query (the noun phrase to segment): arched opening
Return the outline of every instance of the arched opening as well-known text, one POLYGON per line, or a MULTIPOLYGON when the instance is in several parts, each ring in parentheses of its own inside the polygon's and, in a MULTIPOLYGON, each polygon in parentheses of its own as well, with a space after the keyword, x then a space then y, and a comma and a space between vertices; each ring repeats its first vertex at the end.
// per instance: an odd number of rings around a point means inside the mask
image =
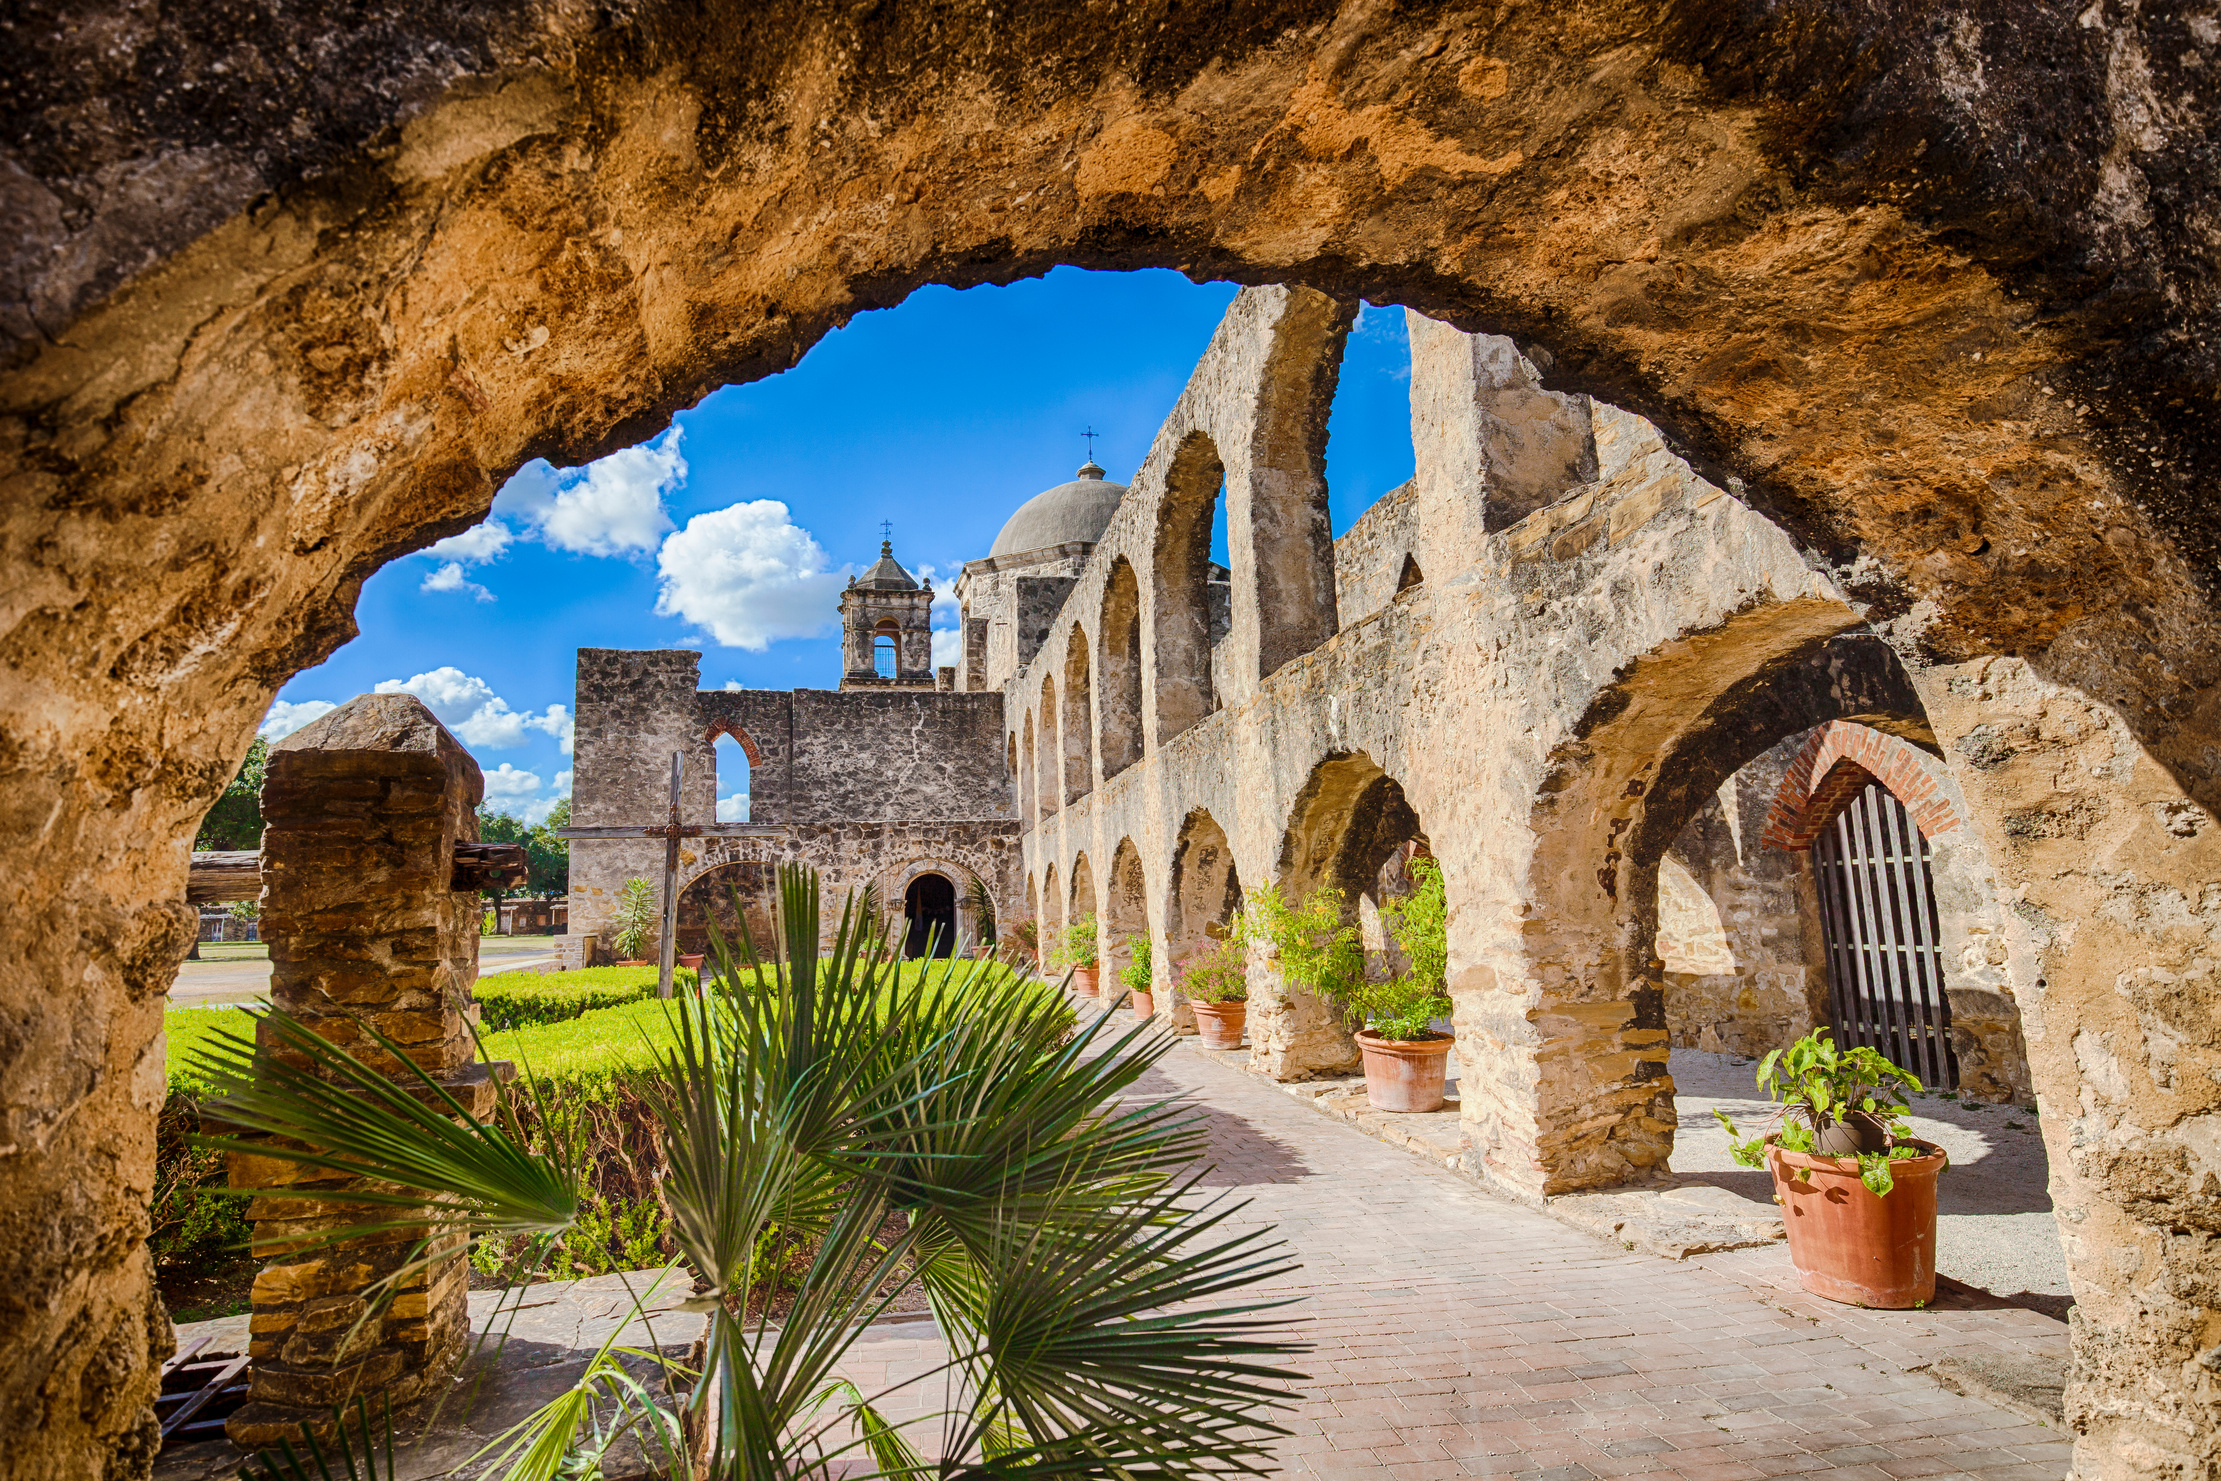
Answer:
MULTIPOLYGON (((1210 559, 1212 522, 1223 496, 1224 468, 1215 444, 1205 433, 1191 433, 1176 451, 1160 511, 1152 558, 1154 739, 1161 746, 1217 709, 1212 672, 1212 653, 1217 634, 1214 618, 1214 576, 1219 570, 1210 559)), ((1229 629, 1231 625, 1231 586, 1226 587, 1229 629)))
POLYGON ((1025 716, 1023 724, 1023 743, 1019 766, 1016 773, 1016 783, 1019 793, 1020 821, 1025 830, 1034 828, 1039 820, 1036 791, 1036 750, 1034 716, 1030 709, 1025 716))
POLYGON ((1091 792, 1093 771, 1090 743, 1094 728, 1090 697, 1089 647, 1085 631, 1076 623, 1070 630, 1064 664, 1065 685, 1061 727, 1063 751, 1064 798, 1067 803, 1076 802, 1091 792))
POLYGON ((1357 303, 1315 292, 1290 292, 1282 304, 1260 390, 1261 425, 1251 441, 1238 514, 1247 538, 1247 573, 1239 556, 1234 561, 1238 632, 1254 631, 1254 673, 1247 675, 1234 697, 1245 697, 1250 684, 1318 646, 1338 629, 1335 559, 1325 469, 1328 426, 1346 340, 1357 303))
POLYGON ((1061 933, 1066 923, 1063 897, 1059 887, 1059 877, 1055 864, 1050 864, 1044 870, 1042 878, 1041 912, 1038 918, 1042 957, 1045 964, 1061 940, 1061 933))
POLYGON ((715 780, 716 820, 721 823, 744 823, 750 821, 751 807, 750 782, 753 763, 759 753, 752 738, 737 724, 725 723, 711 731, 715 780))
POLYGON ((1167 1005, 1160 1009, 1160 1018, 1169 1012, 1172 1027, 1183 1034, 1196 1031, 1192 1007, 1173 989, 1184 966, 1217 948, 1241 907, 1243 886, 1226 833, 1207 810, 1196 809, 1183 821, 1169 876, 1165 960, 1159 967, 1159 980, 1167 987, 1167 1005))
POLYGON ((1084 851, 1075 856, 1071 869, 1070 882, 1070 903, 1066 918, 1067 924, 1076 923, 1085 917, 1098 915, 1098 899, 1090 861, 1084 851))
POLYGON ((1046 950, 1045 926, 1041 915, 1042 899, 1039 884, 1035 876, 1029 872, 1026 881, 1026 921, 1034 928, 1035 944, 1033 966, 1039 968, 1045 960, 1046 950))
POLYGON ((1404 559, 1397 583, 1396 592, 1400 595, 1422 584, 1424 577, 1420 567, 1414 556, 1407 553, 1404 559))
POLYGON ((1011 802, 1016 813, 1022 822, 1026 821, 1026 811, 1020 785, 1021 775, 1017 736, 1014 732, 1007 737, 1006 756, 1006 783, 1011 789, 1011 802))
POLYGON ((1130 837, 1122 839, 1113 854, 1098 925, 1104 992, 1114 995, 1127 990, 1119 975, 1133 962, 1137 942, 1147 944, 1150 926, 1147 917, 1147 885, 1138 850, 1130 837))
POLYGON ((926 872, 911 880, 905 889, 903 907, 905 922, 903 953, 905 959, 954 956, 957 945, 957 897, 954 883, 938 872, 926 872))
MULTIPOLYGON (((1381 931, 1378 908, 1411 890, 1410 859, 1431 852, 1423 827, 1399 783, 1363 752, 1344 752, 1319 761, 1297 798, 1282 843, 1279 882, 1284 897, 1296 904, 1323 887, 1340 890, 1344 920, 1364 928, 1370 974, 1384 977, 1402 966, 1398 952, 1381 931)), ((1253 991, 1252 1034, 1261 1067, 1282 1081, 1346 1072, 1359 1062, 1352 1033, 1360 1025, 1305 990, 1280 981, 1275 971, 1253 991)))
POLYGON ((1045 818, 1059 811, 1061 798, 1062 748, 1059 720, 1058 694, 1055 678, 1044 679, 1039 704, 1041 727, 1036 787, 1040 815, 1045 818))
POLYGON ((764 862, 742 861, 713 866, 682 888, 678 907, 676 950, 693 955, 709 951, 712 923, 738 959, 744 938, 760 953, 769 953, 775 946, 773 903, 776 890, 775 866, 764 862))
POLYGON ((882 620, 874 630, 872 638, 873 672, 879 677, 892 680, 899 676, 900 627, 893 620, 882 620))
POLYGON ((1106 781, 1141 759, 1143 753, 1141 612, 1139 584, 1131 563, 1122 557, 1114 562, 1106 583, 1099 627, 1101 650, 1101 680, 1097 692, 1098 748, 1103 775, 1106 781))

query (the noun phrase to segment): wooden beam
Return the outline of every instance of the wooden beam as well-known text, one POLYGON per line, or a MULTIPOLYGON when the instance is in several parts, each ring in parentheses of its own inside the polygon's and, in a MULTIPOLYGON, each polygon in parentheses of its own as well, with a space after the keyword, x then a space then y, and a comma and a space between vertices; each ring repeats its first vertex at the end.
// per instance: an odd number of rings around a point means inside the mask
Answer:
POLYGON ((255 899, 261 890, 260 855, 255 851, 195 852, 191 858, 186 899, 189 904, 255 899))
MULTIPOLYGON (((260 852, 252 851, 195 852, 191 857, 186 898, 189 905, 256 899, 262 890, 260 852)), ((451 887, 458 892, 477 892, 491 888, 521 889, 528 881, 529 869, 525 846, 517 843, 457 843, 454 847, 454 873, 451 887)))

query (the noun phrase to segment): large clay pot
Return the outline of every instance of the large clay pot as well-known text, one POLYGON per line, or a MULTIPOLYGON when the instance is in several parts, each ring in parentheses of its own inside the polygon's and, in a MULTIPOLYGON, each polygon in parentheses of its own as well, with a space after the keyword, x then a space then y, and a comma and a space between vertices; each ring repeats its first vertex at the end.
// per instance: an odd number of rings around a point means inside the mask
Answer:
POLYGON ((1881 1198, 1862 1185, 1857 1158, 1819 1156, 1783 1150, 1769 1141, 1768 1158, 1786 1227, 1791 1258, 1805 1290, 1834 1301, 1880 1309, 1905 1309, 1924 1305, 1933 1298, 1936 1281, 1936 1183, 1949 1158, 1935 1144, 1908 1139, 1900 1144, 1923 1149, 1925 1156, 1892 1163, 1893 1192, 1881 1198))
POLYGON ((1369 1101, 1375 1110, 1399 1113, 1426 1113, 1440 1110, 1445 1105, 1446 1065, 1448 1054, 1454 1046, 1454 1037, 1446 1034, 1415 1041, 1389 1040, 1367 1027, 1354 1035, 1361 1052, 1369 1101))
POLYGON ((699 971, 706 957, 706 953, 699 954, 680 954, 675 957, 675 966, 683 968, 699 971))
POLYGON ((1137 1018, 1146 1019, 1154 1016, 1153 994, 1149 991, 1132 991, 1130 995, 1130 1007, 1137 1018))
POLYGON ((1098 984, 1099 968, 1094 966, 1072 968, 1072 989, 1085 996, 1098 996, 1098 984))
POLYGON ((1246 1001, 1215 1003, 1195 1001, 1192 1005, 1203 1047, 1211 1049, 1237 1049, 1242 1048, 1246 1023, 1246 1001))

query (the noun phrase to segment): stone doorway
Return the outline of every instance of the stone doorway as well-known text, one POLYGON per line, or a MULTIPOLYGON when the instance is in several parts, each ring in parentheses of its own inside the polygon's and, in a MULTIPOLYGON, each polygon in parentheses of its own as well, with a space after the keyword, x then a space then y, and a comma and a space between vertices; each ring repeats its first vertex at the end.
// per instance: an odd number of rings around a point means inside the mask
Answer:
POLYGON ((709 952, 712 923, 738 962, 743 956, 743 940, 750 942, 758 953, 768 954, 775 949, 776 936, 771 908, 774 886, 773 865, 755 862, 734 862, 713 867, 689 883, 680 895, 677 925, 677 951, 685 955, 709 952))
POLYGON ((929 956, 948 958, 954 954, 957 931, 957 898, 954 884, 940 873, 924 873, 912 880, 904 892, 904 914, 907 924, 903 953, 905 959, 914 960, 929 956))

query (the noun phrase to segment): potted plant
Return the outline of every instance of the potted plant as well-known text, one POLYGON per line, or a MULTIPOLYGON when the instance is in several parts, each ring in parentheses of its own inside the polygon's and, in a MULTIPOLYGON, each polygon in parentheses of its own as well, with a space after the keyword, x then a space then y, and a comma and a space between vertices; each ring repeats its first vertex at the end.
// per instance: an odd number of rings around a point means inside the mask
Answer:
POLYGON ((1431 1022, 1451 1011, 1442 987, 1446 965, 1446 906, 1439 867, 1423 855, 1411 864, 1417 886, 1411 896, 1382 907, 1382 921, 1408 957, 1409 971, 1383 982, 1369 982, 1358 927, 1346 919, 1342 891, 1327 885, 1297 904, 1288 904, 1274 883, 1249 892, 1246 917, 1259 937, 1272 943, 1283 977, 1337 1004, 1363 1024, 1354 1035, 1365 1071, 1369 1101, 1375 1109, 1401 1114, 1439 1111, 1446 1102, 1446 1064, 1455 1038, 1432 1031, 1431 1022))
POLYGON ((1132 1009, 1137 1018, 1148 1018, 1154 1015, 1152 948, 1148 935, 1138 935, 1128 941, 1128 963, 1119 969, 1119 980, 1129 993, 1132 1009))
POLYGON ((1939 1146, 1908 1135, 1906 1094, 1923 1088, 1917 1078, 1865 1045, 1840 1052, 1823 1026, 1785 1049, 1767 1054, 1756 1072, 1756 1082, 1780 1108, 1775 1131, 1744 1141, 1725 1112, 1714 1111, 1731 1137, 1731 1153, 1742 1166, 1769 1168, 1786 1225, 1791 1257, 1805 1290, 1839 1302, 1889 1310, 1924 1306, 1935 1294, 1936 1184, 1949 1159, 1939 1146))
POLYGON ((1098 993, 1098 954, 1096 917, 1091 913, 1079 917, 1064 929, 1061 943, 1053 955, 1053 964, 1071 968, 1072 987, 1082 994, 1092 996, 1098 993))
POLYGON ((1038 968, 1040 964, 1040 949, 1038 925, 1036 921, 1030 918, 1017 921, 1010 930, 1009 950, 1013 961, 1024 961, 1038 968))
POLYGON ((1246 955, 1238 929, 1212 949, 1191 956, 1183 972, 1179 988, 1193 1006, 1203 1047, 1215 1049, 1239 1049, 1243 1044, 1246 1021, 1246 955))
POLYGON ((656 929, 659 915, 650 881, 639 876, 627 880, 620 890, 610 920, 611 940, 619 958, 618 965, 652 965, 640 956, 656 929))
POLYGON ((1449 1016, 1452 1006, 1444 991, 1446 968, 1446 902, 1441 872, 1433 859, 1421 855, 1411 861, 1415 889, 1407 896, 1381 905, 1382 926, 1403 950, 1409 970, 1378 984, 1359 978, 1345 1000, 1368 1024, 1355 1035, 1362 1056, 1369 1100, 1374 1108, 1388 1112, 1423 1113, 1441 1110, 1446 1101, 1446 1066, 1455 1036, 1434 1031, 1432 1021, 1449 1016))

